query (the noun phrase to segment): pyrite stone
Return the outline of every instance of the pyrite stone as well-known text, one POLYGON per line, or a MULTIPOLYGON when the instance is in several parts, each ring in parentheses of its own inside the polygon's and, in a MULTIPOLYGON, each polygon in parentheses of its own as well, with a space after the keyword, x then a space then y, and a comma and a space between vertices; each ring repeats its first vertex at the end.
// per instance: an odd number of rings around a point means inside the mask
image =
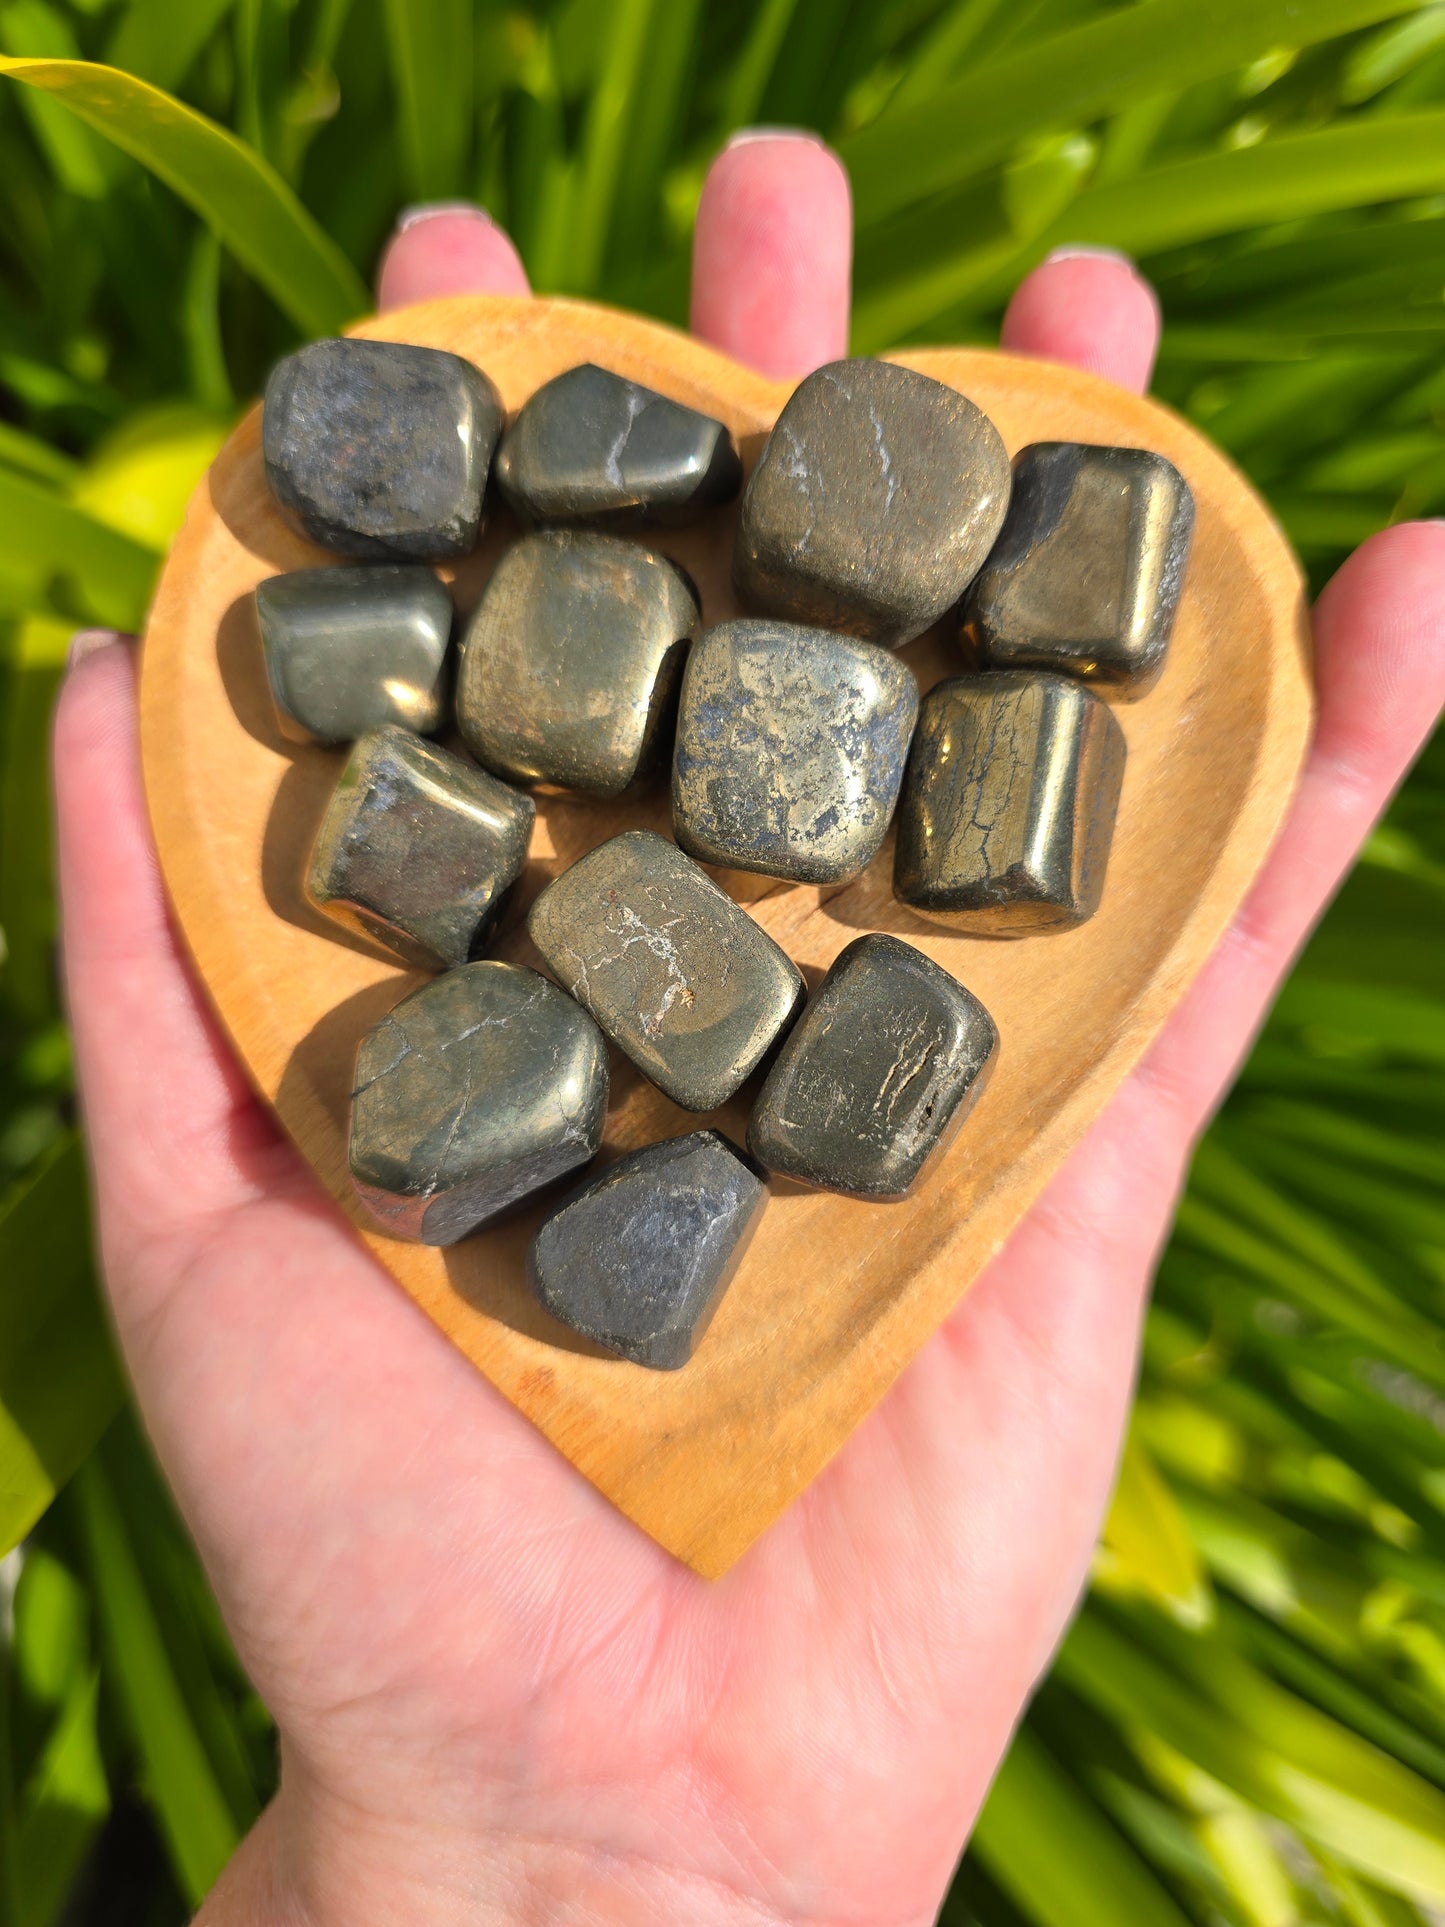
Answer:
POLYGON ((735 585, 744 602, 778 615, 897 647, 925 630, 957 604, 993 546, 1008 505, 1011 482, 1007 450, 990 420, 966 396, 922 374, 890 363, 863 359, 826 364, 799 384, 779 416, 743 496, 734 567, 735 585))
POLYGON ((426 565, 339 566, 298 571, 272 577, 256 587, 255 600, 268 678, 282 733, 295 740, 315 740, 328 744, 351 741, 368 729, 390 723, 427 735, 440 728, 445 716, 446 668, 453 613, 450 595, 426 565))
POLYGON ((729 621, 704 632, 692 646, 684 676, 673 765, 673 812, 678 843, 698 860, 804 881, 835 882, 857 877, 876 854, 894 813, 918 708, 918 688, 908 667, 873 645, 826 631, 765 618, 729 621))
POLYGON ((699 622, 697 599, 685 575, 666 558, 622 538, 590 531, 554 530, 527 534, 503 554, 471 619, 461 653, 456 702, 458 727, 477 759, 510 780, 613 797, 649 774, 665 753, 687 641, 699 622))
POLYGON ((1179 472, 1162 456, 1140 449, 1047 442, 1024 449, 1015 463, 1013 498, 1001 536, 974 584, 965 607, 965 626, 986 665, 1002 669, 1042 669, 1068 673, 1130 696, 1142 693, 1159 674, 1171 636, 1192 540, 1194 509, 1192 494, 1179 472))
POLYGON ((760 1092, 749 1127, 748 1148, 767 1169, 825 1188, 867 1198, 895 1199, 906 1195, 928 1159, 950 1142, 981 1090, 997 1047, 997 1030, 982 1003, 915 947, 887 935, 869 934, 854 940, 841 952, 785 1043, 760 1092))
POLYGON ((565 371, 534 392, 502 439, 494 471, 502 495, 523 523, 557 521, 682 522, 736 496, 741 480, 741 464, 727 426, 652 389, 589 363, 565 371))
POLYGON ((802 999, 801 974, 775 942, 672 843, 649 831, 632 831, 603 843, 557 877, 532 906, 528 925, 532 939, 558 980, 589 1009, 609 1038, 674 1101, 688 1110, 710 1111, 731 1096, 761 1060, 802 999))
POLYGON ((475 955, 495 921, 503 896, 524 866, 535 815, 533 800, 450 753, 392 724, 362 735, 346 763, 314 846, 307 891, 315 906, 340 923, 374 937, 408 961, 425 968, 456 967, 475 955))
POLYGON ((349 1161, 356 1188, 377 1221, 397 1236, 432 1245, 453 1244, 530 1193, 590 1161, 600 1145, 609 1083, 605 1047, 596 1025, 576 1003, 534 971, 498 961, 483 961, 445 972, 402 1000, 366 1034, 359 1049, 351 1111, 349 1161))
POLYGON ((266 480, 288 520, 308 539, 337 553, 360 558, 422 559, 461 556, 475 545, 481 523, 484 489, 503 417, 499 396, 485 374, 455 354, 424 347, 358 339, 329 339, 307 345, 279 362, 266 384, 262 429, 266 480))
POLYGON ((1018 672, 989 672, 939 683, 923 702, 899 811, 895 874, 895 894, 915 911, 975 935, 1023 935, 1077 925, 1093 914, 1100 900, 1124 770, 1125 738, 1110 708, 1078 681, 1054 675, 1018 672))
POLYGON ((722 1135, 706 1129, 633 1151, 581 1186, 542 1222, 528 1253, 528 1280, 537 1299, 552 1316, 611 1352, 652 1369, 675 1369, 687 1363, 730 1283, 767 1203, 767 1186, 722 1135))

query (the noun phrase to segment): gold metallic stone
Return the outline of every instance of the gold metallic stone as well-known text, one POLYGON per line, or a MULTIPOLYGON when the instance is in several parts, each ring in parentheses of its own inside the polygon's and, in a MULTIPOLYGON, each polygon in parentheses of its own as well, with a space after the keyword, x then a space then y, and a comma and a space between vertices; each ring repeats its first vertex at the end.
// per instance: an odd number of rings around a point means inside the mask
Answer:
POLYGON ((397 726, 385 726, 359 738, 345 766, 314 846, 307 891, 316 908, 347 927, 358 929, 422 968, 450 968, 474 957, 492 927, 506 892, 524 866, 535 815, 533 800, 459 758, 397 726))
POLYGON ((589 1009, 608 1037, 666 1094, 687 1110, 708 1111, 725 1102, 754 1070, 802 1000, 802 976, 779 946, 693 862, 666 839, 645 830, 614 836, 565 871, 536 899, 528 925, 534 943, 559 981, 589 1009))
POLYGON ((782 410, 744 494, 734 566, 735 585, 744 602, 780 616, 896 646, 923 632, 958 603, 995 542, 1008 505, 1011 481, 1007 449, 990 421, 966 396, 916 371, 880 361, 852 360, 829 364, 804 379, 782 410))
POLYGON ((363 559, 428 559, 464 555, 477 541, 491 460, 502 423, 501 400, 488 378, 472 364, 449 352, 408 344, 347 338, 316 341, 278 362, 267 383, 263 411, 263 454, 267 481, 286 518, 308 539, 333 551, 363 559))
POLYGON ((266 579, 254 592, 267 672, 281 732, 294 740, 315 740, 328 744, 352 741, 368 729, 392 722, 422 735, 440 729, 446 713, 447 668, 453 613, 450 595, 429 567, 420 565, 341 565, 297 571, 266 579))
POLYGON ((990 672, 940 683, 924 698, 898 815, 895 894, 914 911, 975 935, 1024 935, 1081 924, 1099 905, 1124 768, 1126 743, 1109 706, 1078 682, 1044 673, 990 672))
POLYGON ((1026 447, 1015 463, 1013 496, 1006 523, 964 606, 965 629, 989 668, 1052 670, 1077 676, 1125 696, 1143 694, 1162 668, 1178 607, 1195 518, 1191 491, 1176 469, 1163 457, 1140 449, 1051 443, 1026 447))
POLYGON ((700 620, 696 596, 684 573, 666 558, 619 537, 576 529, 527 534, 502 555, 470 623, 462 648, 456 699, 458 727, 477 760, 511 780, 614 797, 651 773, 666 755, 687 642, 700 620))
POLYGON ((453 1244, 535 1191, 590 1161, 601 1143, 608 1088, 606 1049, 596 1025, 576 1004, 537 972, 495 960, 449 970, 402 1000, 365 1035, 358 1054, 350 1118, 349 1161, 353 1182, 372 1215, 393 1235, 433 1245, 453 1244))
POLYGON ((826 631, 769 619, 743 619, 706 630, 692 646, 684 675, 673 766, 674 825, 679 844, 698 860, 802 881, 839 882, 859 876, 879 850, 895 809, 918 707, 917 683, 907 665, 873 645, 826 631))
POLYGON ((627 525, 647 521, 681 523, 737 496, 742 466, 726 425, 643 385, 590 363, 567 370, 536 390, 502 439, 493 470, 501 494, 522 522, 575 521, 627 525))
POLYGON ((898 1199, 907 1194, 927 1161, 951 1141, 981 1091, 998 1045, 997 1030, 982 1003, 921 951, 891 936, 870 933, 853 941, 841 952, 786 1041, 762 1088, 748 1130, 749 1149, 766 1168, 817 1186, 867 1198, 898 1199))

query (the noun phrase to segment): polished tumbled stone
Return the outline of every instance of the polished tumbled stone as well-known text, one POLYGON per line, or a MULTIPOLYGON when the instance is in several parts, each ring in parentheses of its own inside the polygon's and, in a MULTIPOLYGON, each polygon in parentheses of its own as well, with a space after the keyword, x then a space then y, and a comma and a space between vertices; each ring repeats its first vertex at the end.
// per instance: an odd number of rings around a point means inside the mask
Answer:
POLYGON ((674 1101, 688 1110, 709 1111, 727 1100, 757 1066, 802 999, 801 975, 780 947, 673 844, 650 831, 632 831, 612 838, 563 872, 538 898, 528 919, 531 937, 557 979, 590 1010, 610 1039, 674 1101))
POLYGON ((768 1169, 824 1188, 867 1198, 896 1199, 906 1195, 929 1158, 951 1140, 982 1088, 999 1041, 993 1021, 980 1001, 918 949, 886 934, 858 937, 841 952, 781 1050, 762 1088, 749 1125, 748 1149, 768 1169))
POLYGON ((831 363, 805 378, 785 405, 744 493, 734 567, 735 585, 744 602, 781 616, 897 646, 928 628, 957 604, 993 546, 1008 505, 1011 482, 1007 450, 993 425, 971 400, 918 372, 876 360, 831 363))
POLYGON ((533 394, 503 438, 496 457, 495 476, 502 495, 523 522, 592 521, 627 524, 641 521, 682 522, 735 497, 741 482, 741 463, 726 425, 638 383, 589 363, 557 375, 533 394))
POLYGON ((734 1275, 767 1203, 767 1185, 721 1135, 706 1130, 646 1146, 620 1159, 571 1195, 540 1225, 528 1253, 528 1282, 543 1308, 569 1328, 632 1362, 655 1369, 675 1369, 687 1363, 734 1275))
POLYGON ((700 620, 696 597, 685 575, 665 557, 619 537, 583 530, 553 530, 527 534, 502 555, 471 620, 462 647, 456 698, 457 723, 468 746, 485 766, 514 781, 613 797, 651 774, 665 757, 687 642, 700 620))
POLYGON ((358 1052, 351 1111, 349 1157, 352 1178, 372 1215, 394 1235, 433 1245, 452 1244, 533 1192, 590 1161, 600 1145, 608 1091, 607 1051, 597 1026, 577 1004, 534 970, 487 960, 446 972, 404 999, 367 1033, 358 1052))
POLYGON ((501 401, 489 380, 475 366, 446 351, 388 342, 336 339, 315 342, 280 361, 267 382, 263 418, 263 449, 267 480, 279 505, 299 532, 322 547, 357 558, 429 559, 466 554, 477 542, 490 463, 502 421, 501 401))
POLYGON ((898 816, 895 892, 913 910, 976 935, 1021 935, 1077 925, 1093 914, 1100 902, 1124 769, 1126 743, 1110 707, 1079 682, 1053 675, 1018 672, 989 672, 938 684, 923 703, 898 816))
POLYGON ((1015 462, 1012 504, 999 540, 976 580, 965 605, 965 626, 986 667, 1061 671, 1129 695, 1142 693, 1159 674, 1172 633, 1192 540, 1194 513, 1193 496, 1179 472, 1164 457, 1139 449, 1050 442, 1025 448, 1015 462))
POLYGON ((454 609, 446 589, 427 566, 415 565, 338 566, 287 573, 261 582, 254 595, 268 678, 282 733, 291 738, 333 744, 351 741, 368 729, 391 723, 424 735, 436 731, 446 718, 447 660, 454 609))
POLYGON ((677 842, 698 860, 802 881, 840 882, 860 875, 879 849, 895 809, 920 699, 909 667, 873 645, 829 632, 770 619, 742 619, 705 631, 694 644, 685 670, 674 753, 673 806, 677 842))
POLYGON ((535 816, 533 800, 450 753, 398 727, 388 725, 360 737, 346 763, 316 841, 307 881, 312 903, 332 918, 381 942, 408 961, 425 968, 454 967, 474 956, 494 923, 504 895, 524 865, 535 816))

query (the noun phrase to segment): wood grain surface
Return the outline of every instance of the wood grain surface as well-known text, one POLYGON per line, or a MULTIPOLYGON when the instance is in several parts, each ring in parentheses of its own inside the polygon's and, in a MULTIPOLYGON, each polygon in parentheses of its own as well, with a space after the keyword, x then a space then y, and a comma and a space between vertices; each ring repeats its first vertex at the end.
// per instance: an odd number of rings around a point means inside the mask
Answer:
MULTIPOLYGON (((1217 450, 1168 410, 1065 367, 987 352, 932 350, 895 357, 967 393, 994 418, 1012 452, 1038 438, 1130 444, 1165 453, 1191 482, 1199 511, 1195 546, 1168 668, 1148 697, 1119 709, 1129 748, 1121 812, 1102 909, 1083 929, 1010 942, 962 938, 915 918, 891 897, 892 836, 865 877, 848 886, 810 887, 718 872, 815 983, 842 946, 863 930, 888 930, 925 950, 985 1001, 1002 1034, 997 1073, 961 1135, 908 1202, 880 1206, 776 1183, 764 1222, 704 1344, 682 1372, 653 1374, 577 1342, 533 1305, 523 1285, 524 1252, 542 1206, 446 1251, 403 1245, 366 1227, 350 1196, 344 1147, 349 1078, 360 1034, 419 979, 309 911, 300 892, 306 856, 341 757, 283 741, 270 713, 250 598, 257 581, 277 571, 332 561, 286 529, 264 489, 257 409, 240 424, 198 490, 162 577, 142 652, 142 747, 152 823, 179 925, 221 1019, 252 1078, 387 1272, 568 1459, 643 1529, 702 1574, 720 1575, 820 1470, 961 1297, 1146 1048, 1229 922, 1268 851, 1295 784, 1312 721, 1308 631, 1300 570, 1264 506, 1217 450)), ((356 333, 453 349, 485 368, 514 412, 538 384, 577 362, 596 361, 730 421, 750 465, 788 391, 680 334, 632 316, 574 302, 471 297, 436 301, 362 323, 356 333)), ((522 921, 531 899, 558 868, 624 827, 668 828, 666 791, 620 806, 544 797, 529 865, 494 952, 535 965, 522 921)), ((617 1058, 604 1155, 698 1126, 617 1058)), ((730 616, 731 511, 703 527, 649 537, 692 572, 709 622, 730 616)), ((478 552, 455 571, 454 594, 467 611, 512 528, 498 512, 478 552)), ((956 641, 937 632, 904 651, 924 687, 963 666, 956 641)), ((740 1141, 752 1089, 710 1119, 740 1141)))

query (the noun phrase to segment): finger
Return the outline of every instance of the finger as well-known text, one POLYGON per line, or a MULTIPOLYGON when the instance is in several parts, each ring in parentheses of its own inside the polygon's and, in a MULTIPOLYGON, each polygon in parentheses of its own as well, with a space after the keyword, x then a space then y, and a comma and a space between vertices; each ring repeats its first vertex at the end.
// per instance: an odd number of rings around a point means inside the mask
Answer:
POLYGON ((78 639, 58 703, 54 735, 56 841, 63 961, 84 1114, 106 1220, 123 1236, 152 1237, 166 1224, 182 1232, 202 1215, 223 1211, 291 1172, 295 1160, 244 1080, 181 955, 172 929, 146 815, 138 757, 134 647, 126 638, 92 632, 78 639))
POLYGON ((465 202, 418 206, 404 213, 384 250, 378 274, 378 306, 382 311, 441 296, 476 293, 527 295, 531 292, 525 269, 509 236, 479 207, 465 202))
POLYGON ((1070 248, 1057 251, 1023 280, 1010 303, 1001 331, 1001 345, 1010 351, 1057 361, 1100 375, 1138 394, 1147 391, 1158 348, 1161 315, 1156 295, 1128 258, 1111 250, 1070 248))
POLYGON ((852 215, 848 177, 836 155, 812 135, 786 130, 755 129, 735 137, 711 165, 703 189, 694 232, 690 326, 695 334, 764 374, 793 380, 847 353, 851 297, 852 215))
POLYGON ((1159 1113, 1187 1138, 1201 1126, 1224 1089, 1291 962, 1439 717, 1445 698, 1445 523, 1402 524, 1371 539, 1345 564, 1321 596, 1315 615, 1318 714, 1315 739, 1299 788, 1275 850, 1231 929, 1140 1069, 1159 1113))

